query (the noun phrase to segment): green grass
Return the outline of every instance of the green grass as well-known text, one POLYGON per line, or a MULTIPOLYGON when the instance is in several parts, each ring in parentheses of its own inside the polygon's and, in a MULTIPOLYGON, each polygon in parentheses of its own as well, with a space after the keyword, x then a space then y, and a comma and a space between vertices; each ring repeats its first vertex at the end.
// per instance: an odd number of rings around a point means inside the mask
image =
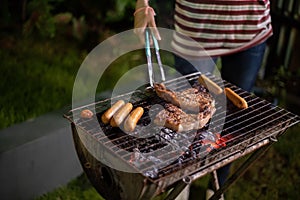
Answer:
MULTIPOLYGON (((60 39, 44 40, 46 39, 36 40, 29 38, 25 38, 17 39, 12 36, 6 36, 6 38, 0 41, 0 58, 1 62, 0 66, 2 79, 0 86, 1 95, 0 102, 0 129, 34 118, 51 111, 64 108, 71 105, 73 86, 77 72, 86 56, 90 53, 80 49, 77 42, 60 39)), ((121 76, 132 67, 137 66, 144 63, 143 51, 135 51, 122 56, 113 62, 107 69, 99 82, 97 89, 97 93, 111 89, 121 76)))
MULTIPOLYGON (((279 138, 278 142, 273 145, 258 161, 254 163, 246 173, 234 185, 227 193, 228 199, 293 199, 299 199, 300 179, 300 171, 299 173, 300 161, 299 156, 300 148, 298 144, 300 140, 300 126, 295 126, 297 127, 290 128, 283 136, 279 138)), ((233 168, 239 164, 238 161, 233 168)))
POLYGON ((8 46, 0 49, 1 71, 2 82, 0 85, 0 90, 2 94, 0 100, 0 129, 7 127, 12 125, 54 110, 59 109, 69 104, 71 100, 72 87, 76 73, 85 55, 85 53, 79 51, 74 44, 65 44, 59 41, 51 40, 38 41, 30 39, 26 39, 18 40, 13 37, 9 37, 4 43, 2 40, 2 46, 8 46))
POLYGON ((89 183, 87 178, 85 174, 82 174, 82 175, 68 183, 68 185, 66 186, 61 187, 50 193, 48 193, 40 197, 36 198, 36 200, 53 200, 51 199, 60 200, 78 200, 82 199, 97 200, 104 200, 89 183))

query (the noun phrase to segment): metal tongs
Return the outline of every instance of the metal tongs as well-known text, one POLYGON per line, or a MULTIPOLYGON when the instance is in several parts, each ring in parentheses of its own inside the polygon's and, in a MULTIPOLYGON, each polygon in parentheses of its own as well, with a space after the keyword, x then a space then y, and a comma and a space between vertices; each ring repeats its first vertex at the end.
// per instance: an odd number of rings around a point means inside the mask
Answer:
POLYGON ((165 75, 161 60, 159 52, 159 47, 158 42, 154 35, 149 28, 146 28, 145 31, 145 48, 147 60, 148 69, 150 85, 152 88, 154 85, 154 78, 152 60, 151 56, 150 41, 150 35, 151 35, 153 43, 155 50, 157 62, 158 63, 161 75, 161 80, 164 81, 165 81, 165 75))

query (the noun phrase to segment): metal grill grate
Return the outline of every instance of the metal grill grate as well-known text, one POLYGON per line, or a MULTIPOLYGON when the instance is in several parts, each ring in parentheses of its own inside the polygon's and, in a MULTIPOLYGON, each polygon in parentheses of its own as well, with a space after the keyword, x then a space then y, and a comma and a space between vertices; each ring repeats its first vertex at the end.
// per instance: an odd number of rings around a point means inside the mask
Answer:
MULTIPOLYGON (((215 148, 207 151, 208 146, 204 145, 200 143, 202 134, 206 132, 208 127, 195 131, 191 131, 186 133, 178 134, 166 128, 157 127, 153 127, 145 129, 140 128, 148 125, 151 120, 149 116, 148 110, 152 105, 164 103, 156 96, 155 92, 148 90, 140 90, 119 96, 112 99, 108 99, 89 105, 84 106, 70 111, 65 117, 75 125, 77 129, 90 136, 103 148, 110 152, 113 156, 124 162, 135 171, 141 174, 150 181, 155 183, 159 181, 162 185, 161 187, 166 187, 187 176, 197 173, 199 177, 216 169, 240 157, 257 149, 275 139, 282 134, 288 128, 300 122, 299 117, 283 109, 272 105, 272 104, 212 75, 208 75, 212 80, 218 84, 224 84, 224 87, 229 87, 237 93, 247 101, 249 106, 247 109, 240 110, 228 102, 225 112, 218 112, 214 123, 214 131, 219 133, 223 136, 225 144, 220 143, 220 148, 215 148), (146 110, 139 123, 143 126, 138 126, 133 135, 128 135, 118 128, 113 128, 108 125, 104 125, 100 119, 102 113, 112 105, 110 104, 120 99, 132 102, 134 106, 141 106, 146 110), (80 110, 93 108, 94 107, 97 114, 97 119, 80 119, 80 110), (186 141, 193 141, 187 146, 182 149, 183 144, 177 144, 186 141), (152 157, 152 153, 158 150, 160 151, 160 155, 152 157), (135 137, 134 134, 142 137, 135 137), (225 124, 221 123, 225 119, 225 124), (172 140, 176 136, 176 141, 172 140)), ((199 76, 199 72, 190 75, 169 81, 165 83, 167 87, 175 87, 179 89, 187 88, 186 79, 191 83, 195 82, 199 76)), ((222 105, 216 104, 218 110, 222 105)))

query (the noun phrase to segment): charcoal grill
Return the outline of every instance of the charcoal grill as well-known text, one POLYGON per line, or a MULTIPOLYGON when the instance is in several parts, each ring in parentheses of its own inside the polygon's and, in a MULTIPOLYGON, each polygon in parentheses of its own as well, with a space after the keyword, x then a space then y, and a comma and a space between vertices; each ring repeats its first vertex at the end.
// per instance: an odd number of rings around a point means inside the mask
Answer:
MULTIPOLYGON (((224 112, 218 112, 212 130, 207 126, 200 130, 183 133, 176 133, 168 129, 160 127, 155 127, 151 130, 141 128, 150 124, 149 109, 152 105, 164 103, 156 95, 154 91, 148 88, 141 89, 74 109, 64 115, 71 123, 75 147, 84 170, 96 190, 106 199, 150 199, 173 187, 167 199, 173 199, 186 185, 199 178, 247 154, 253 153, 238 170, 228 180, 223 187, 219 189, 211 199, 217 199, 256 159, 290 127, 298 123, 300 119, 297 115, 278 107, 223 80, 211 74, 206 75, 216 83, 229 87, 246 100, 250 106, 246 109, 238 109, 231 102, 227 102, 224 112), (121 99, 132 102, 134 106, 142 106, 146 111, 139 122, 140 126, 131 134, 127 134, 118 128, 112 128, 108 125, 104 125, 100 119, 102 113, 111 106, 111 103, 121 99), (209 130, 222 135, 221 140, 214 148, 201 142, 201 136, 209 130), (97 114, 91 119, 80 119, 80 112, 84 109, 90 109, 94 108, 97 114), (177 143, 185 140, 192 141, 184 148, 174 148, 173 137, 177 137, 177 143), (110 167, 117 163, 118 166, 122 166, 122 170, 110 167), (152 157, 153 153, 159 150, 159 155, 152 157), (150 132, 159 134, 149 134, 150 132)), ((192 74, 170 80, 165 83, 167 87, 187 87, 184 83, 187 79, 190 84, 196 83, 200 73, 192 74)), ((219 104, 216 96, 216 108, 221 110, 223 105, 219 104)))

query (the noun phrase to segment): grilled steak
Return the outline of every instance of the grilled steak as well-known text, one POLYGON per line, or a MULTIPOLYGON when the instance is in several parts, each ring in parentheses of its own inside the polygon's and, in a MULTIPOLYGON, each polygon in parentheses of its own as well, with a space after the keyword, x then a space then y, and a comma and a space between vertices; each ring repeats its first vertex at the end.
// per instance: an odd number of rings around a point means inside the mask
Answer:
POLYGON ((155 84, 154 86, 156 92, 158 96, 166 101, 183 109, 184 110, 188 110, 196 113, 201 112, 211 112, 211 111, 215 106, 215 101, 208 91, 203 87, 200 86, 201 90, 196 88, 190 88, 183 91, 179 92, 172 91, 168 89, 162 84, 155 84))
POLYGON ((192 114, 185 113, 183 110, 176 106, 171 104, 165 104, 165 109, 159 112, 156 116, 153 122, 157 125, 166 127, 171 129, 177 132, 188 131, 198 129, 200 129, 206 125, 215 111, 215 108, 211 108, 211 112, 200 112, 196 114, 192 113, 192 114))
POLYGON ((200 129, 206 125, 214 113, 215 111, 215 100, 204 87, 191 88, 178 92, 173 91, 168 89, 162 84, 155 84, 155 90, 158 96, 168 102, 165 106, 165 109, 159 112, 154 119, 154 123, 160 126, 164 126, 178 132, 200 129))

